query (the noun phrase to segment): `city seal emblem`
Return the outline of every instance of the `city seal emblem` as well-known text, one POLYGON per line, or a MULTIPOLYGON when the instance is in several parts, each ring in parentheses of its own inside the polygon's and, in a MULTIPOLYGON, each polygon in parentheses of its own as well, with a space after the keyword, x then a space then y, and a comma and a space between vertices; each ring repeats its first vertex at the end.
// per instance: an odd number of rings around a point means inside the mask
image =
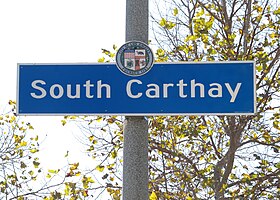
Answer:
POLYGON ((119 70, 125 74, 129 76, 140 76, 145 74, 152 68, 154 60, 154 57, 152 51, 149 46, 142 42, 138 41, 130 41, 121 46, 117 52, 116 57, 116 63, 119 70))

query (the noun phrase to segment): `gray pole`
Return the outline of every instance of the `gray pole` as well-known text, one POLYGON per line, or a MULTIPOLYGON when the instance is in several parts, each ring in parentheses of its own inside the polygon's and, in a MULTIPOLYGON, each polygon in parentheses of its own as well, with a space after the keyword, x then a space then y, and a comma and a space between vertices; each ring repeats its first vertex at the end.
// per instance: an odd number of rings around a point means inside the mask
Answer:
MULTIPOLYGON (((138 116, 136 117, 126 117, 124 125, 124 149, 123 153, 124 158, 123 169, 123 200, 149 200, 148 187, 148 123, 146 119, 142 116, 138 116)), ((135 40, 143 42, 147 44, 148 42, 148 0, 126 0, 126 41, 130 41, 135 40)))
POLYGON ((130 41, 135 40, 141 41, 147 44, 148 42, 148 19, 149 15, 148 10, 148 0, 126 0, 126 41, 130 41))

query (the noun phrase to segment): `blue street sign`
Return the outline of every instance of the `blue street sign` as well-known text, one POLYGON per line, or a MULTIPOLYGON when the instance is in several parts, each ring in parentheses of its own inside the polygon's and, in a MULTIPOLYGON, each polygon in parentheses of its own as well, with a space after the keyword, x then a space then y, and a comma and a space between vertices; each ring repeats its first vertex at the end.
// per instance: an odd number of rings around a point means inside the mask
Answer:
POLYGON ((135 77, 128 76, 119 71, 115 63, 95 64, 18 64, 18 80, 17 109, 18 115, 137 115, 246 115, 250 115, 256 113, 255 68, 255 63, 250 61, 240 62, 230 62, 156 63, 150 71, 144 75, 135 77))

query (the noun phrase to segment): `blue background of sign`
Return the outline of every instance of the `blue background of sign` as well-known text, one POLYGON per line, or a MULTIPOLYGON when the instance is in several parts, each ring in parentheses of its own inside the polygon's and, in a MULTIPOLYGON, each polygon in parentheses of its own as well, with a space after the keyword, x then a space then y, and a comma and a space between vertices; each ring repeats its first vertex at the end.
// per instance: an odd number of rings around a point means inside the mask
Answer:
POLYGON ((220 63, 156 63, 148 73, 142 76, 132 77, 125 75, 119 71, 114 63, 110 64, 18 64, 18 83, 17 110, 18 114, 27 115, 31 114, 50 115, 79 115, 83 114, 106 115, 170 115, 215 114, 219 115, 232 114, 253 114, 255 111, 255 71, 254 62, 222 62, 220 63), (81 84, 81 99, 69 99, 64 91, 64 96, 59 99, 54 99, 48 95, 45 98, 39 99, 34 98, 29 94, 33 92, 41 93, 30 86, 33 80, 43 80, 48 84, 43 86, 48 92, 51 85, 56 84, 61 84, 66 91, 66 84, 72 84, 72 88, 75 88, 75 84, 81 84), (96 84, 98 80, 102 80, 102 84, 107 84, 111 86, 111 99, 106 99, 104 93, 101 99, 96 98, 96 84), (205 98, 200 98, 197 90, 195 99, 190 97, 190 81, 194 79, 198 83, 204 84, 205 88, 205 98), (212 98, 208 96, 208 91, 210 83, 220 83, 223 87, 223 98, 212 98), (153 83, 160 86, 160 98, 149 98, 145 96, 146 85, 153 83), (141 85, 134 83, 132 86, 133 95, 141 91, 143 93, 142 97, 135 99, 128 97, 126 90, 126 85, 128 81, 134 79, 140 80, 144 83, 141 85), (224 84, 226 82, 230 83, 233 90, 238 82, 242 83, 241 87, 234 103, 230 103, 230 96, 224 84), (188 97, 183 99, 179 97, 178 87, 175 85, 182 79, 189 85, 183 88, 188 97), (85 89, 82 85, 88 80, 95 85, 91 90, 94 97, 93 99, 86 98, 85 89), (169 88, 168 98, 163 98, 163 83, 173 83, 175 87, 169 88))

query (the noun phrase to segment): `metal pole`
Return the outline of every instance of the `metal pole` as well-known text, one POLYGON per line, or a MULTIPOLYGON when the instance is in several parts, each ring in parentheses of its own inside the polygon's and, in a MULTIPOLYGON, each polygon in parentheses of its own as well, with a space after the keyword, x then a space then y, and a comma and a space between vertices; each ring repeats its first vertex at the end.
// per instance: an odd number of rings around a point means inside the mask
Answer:
POLYGON ((126 0, 126 41, 130 41, 134 40, 141 41, 147 44, 148 42, 148 15, 149 17, 148 8, 148 0, 126 0))
MULTIPOLYGON (((132 117, 126 117, 124 125, 124 150, 123 154, 124 158, 123 169, 123 200, 149 200, 148 185, 148 121, 142 116, 132 117)), ((126 41, 131 41, 135 40, 143 42, 147 44, 148 42, 148 0, 126 0, 126 41)))

